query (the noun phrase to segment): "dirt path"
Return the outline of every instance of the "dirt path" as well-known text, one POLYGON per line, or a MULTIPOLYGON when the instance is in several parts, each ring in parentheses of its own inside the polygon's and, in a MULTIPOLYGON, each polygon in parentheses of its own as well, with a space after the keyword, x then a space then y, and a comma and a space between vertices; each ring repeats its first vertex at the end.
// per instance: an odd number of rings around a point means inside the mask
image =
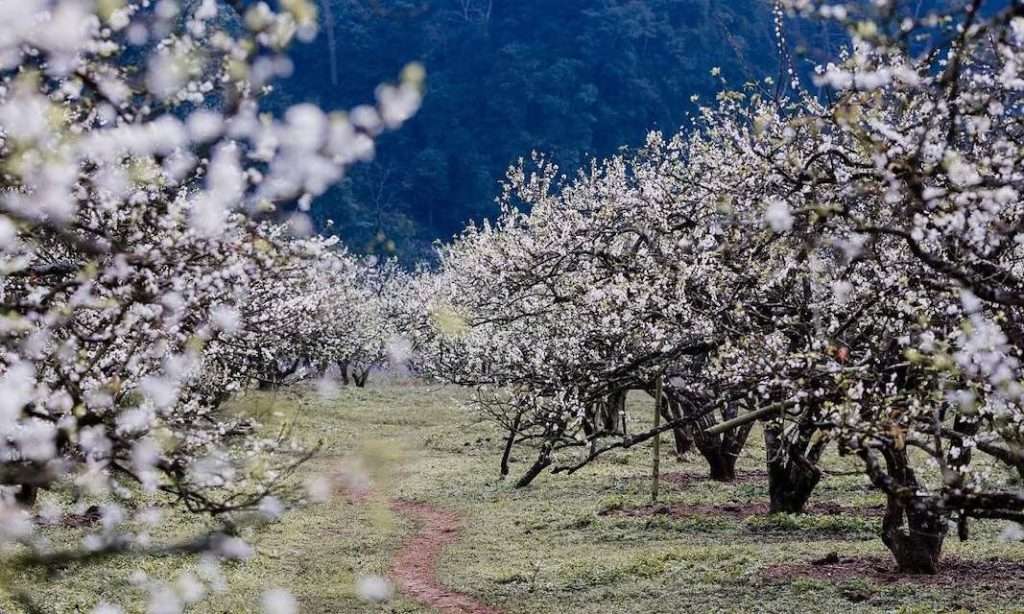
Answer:
POLYGON ((451 591, 442 585, 436 576, 437 564, 444 548, 456 540, 459 522, 456 513, 442 510, 425 503, 402 501, 392 501, 390 509, 413 519, 418 527, 418 531, 405 541, 392 562, 391 576, 406 595, 419 602, 447 614, 501 614, 499 610, 483 604, 467 595, 451 591))

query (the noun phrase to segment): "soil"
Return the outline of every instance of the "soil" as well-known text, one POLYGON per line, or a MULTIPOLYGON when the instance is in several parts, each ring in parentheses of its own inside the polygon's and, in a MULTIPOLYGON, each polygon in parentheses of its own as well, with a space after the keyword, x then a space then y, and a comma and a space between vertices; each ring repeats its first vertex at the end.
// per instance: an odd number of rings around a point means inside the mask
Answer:
MULTIPOLYGON (((605 511, 601 515, 632 517, 650 517, 662 515, 676 518, 713 517, 740 520, 753 516, 767 516, 769 508, 768 503, 754 502, 742 503, 708 504, 686 504, 682 503, 654 505, 605 511)), ((846 506, 830 502, 809 503, 804 514, 824 516, 847 515, 865 517, 880 517, 884 515, 884 506, 846 506)))
POLYGON ((911 575, 898 572, 892 560, 872 557, 856 558, 845 558, 833 553, 820 560, 779 565, 768 568, 761 573, 762 580, 770 584, 785 584, 797 579, 814 579, 840 583, 852 580, 868 580, 881 585, 898 583, 943 588, 953 588, 969 586, 973 589, 989 587, 1012 587, 1017 591, 1024 591, 1024 562, 992 559, 988 560, 967 560, 951 557, 941 560, 939 573, 934 575, 911 575))
POLYGON ((459 526, 458 517, 454 512, 442 510, 425 503, 405 501, 393 501, 390 509, 413 519, 418 526, 418 531, 407 539, 396 555, 392 563, 391 576, 406 596, 446 614, 500 614, 500 611, 484 604, 467 595, 449 590, 443 586, 437 577, 437 564, 444 548, 456 540, 459 526))

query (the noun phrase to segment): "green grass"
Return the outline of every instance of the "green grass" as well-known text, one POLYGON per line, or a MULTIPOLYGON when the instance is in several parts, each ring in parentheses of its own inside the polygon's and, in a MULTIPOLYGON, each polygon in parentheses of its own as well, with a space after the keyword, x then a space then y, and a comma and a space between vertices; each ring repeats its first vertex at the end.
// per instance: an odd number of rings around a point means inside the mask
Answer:
MULTIPOLYGON (((627 517, 611 512, 648 503, 650 446, 616 452, 571 477, 542 475, 530 489, 516 490, 496 477, 501 434, 459 406, 464 390, 390 384, 362 390, 348 389, 329 399, 301 389, 253 395, 238 401, 237 410, 256 414, 269 423, 294 419, 297 433, 311 442, 322 438, 327 449, 307 470, 332 474, 356 461, 365 466, 373 479, 374 497, 357 505, 340 498, 291 513, 252 537, 258 555, 247 562, 226 565, 228 590, 188 609, 197 613, 257 612, 260 593, 277 585, 293 591, 306 613, 428 612, 401 597, 380 607, 359 602, 354 581, 360 574, 386 574, 392 554, 413 527, 387 510, 386 498, 410 498, 457 510, 464 522, 458 541, 447 550, 437 572, 444 583, 511 613, 854 612, 1022 611, 1019 599, 1024 587, 991 582, 947 588, 856 579, 834 582, 805 578, 778 585, 762 580, 763 571, 777 564, 813 560, 834 551, 844 556, 888 556, 876 535, 878 519, 846 514, 833 517, 627 517)), ((30 593, 44 613, 88 612, 99 599, 117 601, 142 612, 147 594, 127 581, 136 570, 165 581, 197 570, 195 558, 116 558, 85 567, 71 566, 50 578, 37 571, 3 568, 4 596, 0 596, 0 612, 21 612, 9 598, 16 590, 30 593)), ((764 485, 699 482, 684 487, 663 482, 661 502, 706 505, 764 502, 764 485)), ((999 524, 983 525, 969 543, 949 539, 946 554, 963 558, 1024 560, 1024 547, 998 542, 999 524)), ((876 505, 882 501, 858 475, 826 477, 814 496, 850 507, 876 505)), ((196 533, 202 526, 193 518, 175 515, 156 538, 165 539, 196 533)), ((755 433, 739 464, 742 470, 762 469, 764 453, 755 433)), ((662 471, 704 472, 701 462, 680 463, 665 456, 662 471)), ((528 450, 516 450, 512 473, 522 472, 531 460, 528 450)), ((825 468, 842 473, 856 466, 830 455, 825 468)), ((58 544, 76 535, 52 530, 49 537, 58 544)), ((648 405, 650 400, 638 394, 630 403, 648 405)))

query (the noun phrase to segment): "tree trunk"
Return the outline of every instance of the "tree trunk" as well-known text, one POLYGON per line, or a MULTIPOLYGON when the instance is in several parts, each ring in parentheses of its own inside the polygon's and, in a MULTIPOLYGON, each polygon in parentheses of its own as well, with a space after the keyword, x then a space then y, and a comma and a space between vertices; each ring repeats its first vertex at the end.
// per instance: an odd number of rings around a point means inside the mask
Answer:
POLYGON ((596 404, 594 411, 594 421, 595 429, 603 433, 612 434, 625 434, 621 427, 623 426, 622 415, 624 416, 626 392, 621 391, 610 394, 601 401, 596 404))
POLYGON ((500 464, 500 475, 501 479, 505 479, 508 475, 510 471, 509 464, 510 455, 518 432, 521 419, 521 414, 517 414, 507 437, 500 464))
POLYGON ((821 473, 819 469, 807 463, 791 462, 775 463, 769 462, 768 469, 769 495, 770 499, 769 514, 779 513, 798 514, 803 513, 807 502, 820 479, 821 473))
POLYGON ((297 372, 302 363, 301 358, 295 358, 290 365, 285 366, 284 369, 278 368, 278 381, 283 382, 297 372))
MULTIPOLYGON (((660 475, 660 442, 661 438, 660 433, 654 434, 652 466, 652 505, 657 503, 659 489, 660 475)), ((664 400, 663 387, 664 378, 659 374, 655 387, 655 407, 653 423, 653 427, 656 432, 659 427, 661 416, 661 406, 664 400)))
POLYGON ((353 370, 353 380, 355 384, 358 388, 364 388, 366 385, 370 371, 369 367, 362 369, 357 369, 353 370))
MULTIPOLYGON (((714 413, 708 409, 714 401, 701 394, 678 388, 666 388, 665 392, 671 403, 676 405, 676 411, 683 417, 689 417, 694 420, 686 424, 683 429, 687 440, 693 444, 709 464, 710 478, 716 481, 731 482, 736 478, 735 466, 752 427, 752 423, 737 427, 724 433, 713 435, 708 434, 706 430, 718 423, 714 413)), ((736 417, 738 411, 729 405, 721 409, 721 419, 726 420, 736 417)))
POLYGON ((623 435, 627 435, 625 415, 626 417, 626 402, 628 391, 622 390, 611 395, 608 400, 607 419, 612 431, 623 435))
POLYGON ((894 496, 889 496, 886 515, 883 521, 882 541, 892 553, 900 571, 911 574, 937 574, 942 547, 948 526, 945 518, 940 514, 929 509, 923 501, 911 500, 910 504, 905 504, 894 496), (907 524, 904 528, 904 518, 907 524))
POLYGON ((868 450, 861 452, 873 484, 883 490, 887 497, 887 507, 882 529, 882 541, 892 553, 900 571, 912 574, 933 574, 937 572, 943 543, 948 530, 947 514, 936 510, 926 496, 913 494, 920 491, 920 485, 909 463, 906 448, 885 448, 880 451, 885 460, 885 470, 878 464, 873 454, 868 450))
POLYGON ((531 467, 515 484, 515 488, 523 488, 527 486, 545 469, 551 464, 550 454, 546 451, 542 451, 535 462, 531 467))
MULTIPOLYGON (((582 427, 585 437, 590 438, 598 432, 598 425, 596 424, 596 420, 600 412, 598 408, 594 405, 590 405, 585 408, 582 420, 582 427)), ((595 443, 592 442, 592 448, 595 443)))
MULTIPOLYGON (((589 438, 597 434, 607 435, 620 434, 625 434, 624 425, 625 392, 614 392, 588 406, 582 424, 585 435, 589 438)), ((592 447, 597 445, 597 439, 591 442, 592 447)))
POLYGON ((730 482, 734 481, 736 477, 735 466, 737 457, 728 455, 720 448, 712 448, 710 449, 702 449, 701 452, 709 464, 710 474, 710 478, 715 481, 724 482, 730 482))
MULTIPOLYGON (((690 451, 692 451, 694 445, 692 440, 684 427, 680 426, 672 429, 674 440, 675 452, 678 459, 683 460, 690 451)), ((667 422, 678 420, 682 418, 682 413, 677 403, 666 396, 662 400, 661 406, 662 416, 667 422)))
POLYGON ((729 482, 734 481, 736 477, 735 467, 740 452, 744 446, 752 425, 745 425, 719 435, 708 435, 705 430, 714 424, 714 420, 710 415, 692 424, 688 431, 697 449, 709 464, 711 480, 729 482))
POLYGON ((792 443, 785 441, 780 425, 769 423, 763 427, 766 452, 770 503, 769 510, 771 514, 779 513, 802 514, 809 498, 821 477, 821 472, 815 465, 816 455, 810 460, 805 456, 811 433, 801 433, 797 441, 792 443))

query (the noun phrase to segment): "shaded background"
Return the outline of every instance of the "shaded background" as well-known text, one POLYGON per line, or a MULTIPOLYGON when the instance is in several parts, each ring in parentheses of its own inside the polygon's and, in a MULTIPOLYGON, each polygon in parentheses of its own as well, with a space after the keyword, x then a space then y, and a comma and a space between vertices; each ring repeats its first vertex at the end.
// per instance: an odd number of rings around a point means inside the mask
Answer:
MULTIPOLYGON (((778 75, 780 67, 769 0, 320 0, 324 26, 314 43, 293 48, 296 71, 275 96, 281 105, 310 100, 326 108, 347 108, 365 101, 381 79, 395 75, 410 61, 421 61, 429 73, 423 110, 399 131, 380 138, 376 161, 355 168, 346 182, 320 198, 314 209, 319 230, 324 230, 328 219, 356 251, 399 255, 406 262, 429 257, 432 241, 449 239, 471 221, 496 214, 495 199, 507 166, 534 150, 547 154, 570 173, 592 158, 607 156, 623 146, 638 146, 651 128, 672 132, 685 125, 687 113, 694 111, 693 94, 707 102, 722 86, 709 72, 717 65, 730 86, 778 75)), ((829 34, 806 23, 815 44, 805 45, 808 33, 793 29, 794 44, 819 49, 832 44, 829 34)), ((811 62, 797 59, 798 71, 807 72, 811 62)))

